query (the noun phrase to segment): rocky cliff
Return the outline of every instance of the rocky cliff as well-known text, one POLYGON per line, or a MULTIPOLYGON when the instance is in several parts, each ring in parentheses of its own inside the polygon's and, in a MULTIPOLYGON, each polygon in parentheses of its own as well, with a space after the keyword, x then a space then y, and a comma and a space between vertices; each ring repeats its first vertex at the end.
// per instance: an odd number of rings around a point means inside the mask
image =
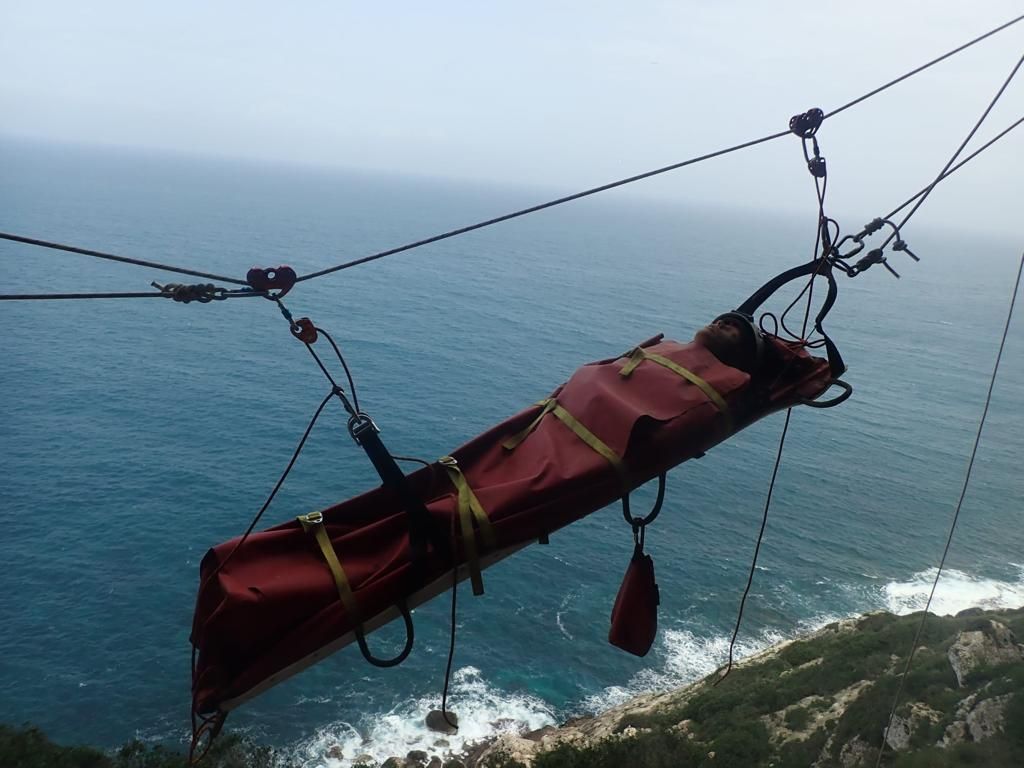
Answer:
POLYGON ((901 617, 881 613, 839 622, 801 639, 781 644, 743 661, 716 686, 720 673, 669 693, 643 696, 602 714, 520 736, 506 735, 462 757, 468 768, 575 768, 723 766, 789 768, 874 766, 885 737, 881 765, 909 768, 928 766, 1024 766, 1024 644, 1024 610, 988 612, 973 609, 949 618, 929 615, 891 726, 886 734, 886 724, 921 614, 901 617))

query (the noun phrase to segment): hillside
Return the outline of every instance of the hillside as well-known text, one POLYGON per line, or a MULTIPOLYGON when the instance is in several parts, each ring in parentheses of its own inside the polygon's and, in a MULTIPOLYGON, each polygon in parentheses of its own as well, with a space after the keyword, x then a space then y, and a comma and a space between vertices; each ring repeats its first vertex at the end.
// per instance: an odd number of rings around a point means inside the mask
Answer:
MULTIPOLYGON (((641 697, 600 715, 520 737, 507 735, 467 756, 467 766, 483 768, 575 768, 725 766, 788 768, 873 766, 920 614, 902 617, 881 613, 835 623, 807 637, 778 645, 744 661, 716 687, 717 674, 672 692, 641 697)), ((1024 610, 987 612, 974 608, 952 617, 929 616, 890 732, 882 765, 904 768, 972 765, 1024 766, 1024 647, 1016 642, 1024 633, 1024 610)))
MULTIPOLYGON (((741 662, 717 687, 718 674, 666 693, 644 695, 604 713, 524 735, 505 735, 458 756, 414 752, 384 761, 382 768, 749 768, 874 767, 892 702, 920 616, 878 613, 833 624, 803 638, 779 644, 741 662)), ((995 767, 1024 765, 1024 644, 1024 610, 988 611, 973 608, 954 617, 928 617, 881 764, 895 768, 995 767)), ((179 753, 134 742, 109 755, 87 747, 58 747, 35 729, 0 726, 0 765, 27 768, 184 768, 186 761, 179 753)), ((208 768, 293 768, 286 757, 228 736, 222 737, 203 764, 208 768)), ((345 760, 326 758, 327 768, 348 765, 354 755, 345 760)))

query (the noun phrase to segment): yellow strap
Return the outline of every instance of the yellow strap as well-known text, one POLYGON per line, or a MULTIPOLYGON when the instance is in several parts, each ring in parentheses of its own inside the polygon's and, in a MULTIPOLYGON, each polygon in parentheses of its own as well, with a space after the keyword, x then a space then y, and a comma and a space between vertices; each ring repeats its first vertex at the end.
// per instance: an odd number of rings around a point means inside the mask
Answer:
POLYGON ((554 415, 567 426, 585 443, 609 462, 621 475, 625 476, 625 467, 621 459, 617 454, 571 414, 556 402, 553 411, 554 415))
POLYGON ((484 593, 475 533, 473 526, 474 517, 480 530, 485 547, 493 550, 496 545, 496 536, 491 522, 454 458, 446 455, 438 461, 444 466, 457 492, 457 507, 474 596, 484 593))
POLYGON ((643 349, 639 347, 636 347, 629 353, 627 362, 620 371, 620 376, 629 377, 635 369, 645 358, 645 353, 643 349))
POLYGON ((703 378, 666 357, 655 353, 650 353, 643 349, 638 347, 631 352, 627 362, 620 371, 620 376, 629 377, 643 360, 649 360, 664 367, 698 387, 726 418, 728 429, 732 431, 732 416, 728 404, 718 391, 703 378))
POLYGON ((530 424, 526 428, 516 435, 502 443, 503 448, 507 450, 513 450, 534 431, 546 414, 554 410, 556 403, 553 398, 548 398, 535 403, 534 406, 543 408, 540 412, 530 424))
POLYGON ((529 426, 519 433, 502 444, 506 450, 512 450, 534 431, 547 413, 552 413, 567 426, 585 443, 604 458, 624 477, 626 473, 622 459, 616 453, 570 413, 553 398, 549 398, 534 404, 543 408, 529 426))
POLYGON ((308 533, 312 531, 331 572, 341 601, 348 615, 358 623, 359 619, 358 608, 348 580, 337 556, 323 523, 323 514, 318 511, 304 515, 300 515, 297 519, 302 525, 304 531, 308 533))

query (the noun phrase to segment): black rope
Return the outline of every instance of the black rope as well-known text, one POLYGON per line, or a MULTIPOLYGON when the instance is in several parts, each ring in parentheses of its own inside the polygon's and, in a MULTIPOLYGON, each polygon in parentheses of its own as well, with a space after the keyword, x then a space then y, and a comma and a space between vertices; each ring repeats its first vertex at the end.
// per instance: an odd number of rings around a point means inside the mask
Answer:
POLYGON ((350 417, 354 418, 358 416, 358 411, 354 407, 347 397, 343 389, 339 386, 314 349, 311 344, 306 343, 305 346, 321 370, 332 385, 332 395, 337 397, 350 417))
MULTIPOLYGON (((329 333, 320 327, 315 327, 316 331, 327 339, 336 355, 344 370, 349 384, 352 400, 356 413, 360 412, 358 397, 354 380, 346 361, 339 348, 329 333)), ((430 467, 428 463, 418 459, 405 459, 418 462, 430 467)))
POLYGON ((924 191, 910 210, 881 245, 882 249, 898 236, 898 233, 926 200, 936 185, 940 182, 985 120, 1017 73, 1024 62, 1024 55, 1022 55, 969 133, 934 180, 924 191))
MULTIPOLYGON (((450 622, 450 640, 442 693, 441 714, 447 724, 457 731, 459 726, 449 716, 447 708, 447 702, 456 643, 457 609, 458 564, 453 554, 452 581, 452 592, 450 622)), ((418 463, 429 469, 433 470, 438 466, 418 458, 391 455, 397 461, 402 461, 418 463)), ((450 534, 452 545, 452 553, 456 550, 455 516, 452 516, 450 534)))
POLYGON ((111 299, 134 298, 169 298, 165 293, 149 291, 147 292, 124 292, 102 293, 64 293, 42 294, 0 294, 0 300, 5 301, 32 300, 64 300, 87 299, 111 299))
POLYGON ((115 299, 132 298, 169 298, 179 302, 188 303, 193 300, 202 303, 230 298, 249 297, 262 297, 267 294, 246 289, 236 290, 228 290, 214 287, 209 293, 209 298, 204 298, 207 286, 191 286, 176 284, 169 284, 161 287, 168 290, 162 290, 158 292, 120 292, 74 293, 18 294, 0 294, 0 301, 35 300, 115 299), (194 295, 188 290, 181 289, 198 289, 194 295))
MULTIPOLYGON (((782 131, 646 172, 635 175, 480 222, 320 270, 298 277, 296 282, 309 280, 486 227, 569 202, 756 145, 787 135, 791 131, 782 131)), ((173 272, 207 278, 240 285, 247 285, 246 281, 215 274, 82 248, 9 233, 0 232, 0 239, 32 245, 173 272)), ((918 73, 1024 19, 1023 15, 1013 19, 897 78, 823 115, 822 119, 830 118, 918 73)))
POLYGON ((493 218, 383 251, 364 257, 300 276, 296 282, 309 280, 443 240, 569 202, 700 162, 789 135, 790 131, 786 130, 656 169, 635 175, 493 218))
POLYGON ((79 254, 124 263, 148 267, 160 270, 199 277, 240 285, 247 285, 246 281, 219 275, 166 264, 117 255, 109 253, 8 233, 0 232, 0 239, 56 250, 79 254))
MULTIPOLYGON (((150 292, 116 292, 114 293, 77 293, 55 294, 0 294, 0 301, 27 300, 94 299, 149 298, 167 298, 167 294, 150 292)), ((1024 123, 1024 116, 1022 116, 973 152, 944 172, 938 181, 943 181, 959 170, 1015 129, 1024 123)), ((920 190, 886 215, 884 219, 892 219, 901 211, 916 200, 930 191, 939 182, 934 182, 920 190)), ((226 291, 224 295, 231 298, 265 296, 265 292, 260 292, 244 289, 234 291, 226 291)), ((833 238, 833 242, 838 241, 838 234, 833 238)))
POLYGON ((1024 115, 980 147, 944 173, 937 181, 923 188, 892 211, 883 218, 892 219, 901 211, 923 195, 927 194, 937 183, 943 181, 1002 138, 1024 122, 1024 115))
MULTIPOLYGON (((445 721, 451 728, 458 730, 458 722, 453 722, 448 713, 447 704, 454 656, 456 644, 458 568, 457 562, 453 555, 451 609, 450 614, 450 639, 442 694, 441 713, 445 721)), ((452 521, 452 531, 453 553, 455 549, 454 515, 452 521)))
POLYGON ((1013 19, 926 63, 853 100, 826 114, 824 118, 830 118, 863 101, 876 95, 950 57, 1023 20, 1024 14, 1013 19))
POLYGON ((1024 270, 1024 253, 1022 253, 1008 311, 990 380, 982 413, 974 440, 964 479, 944 548, 931 589, 916 632, 892 705, 875 766, 879 767, 887 739, 912 662, 920 641, 925 623, 954 535, 963 503, 965 498, 989 409, 996 379, 1008 334, 1024 270))
POLYGON ((221 570, 245 542, 255 528, 289 475, 317 421, 329 401, 335 394, 334 389, 326 395, 317 408, 306 428, 287 465, 274 486, 271 492, 240 539, 225 558, 218 565, 212 574, 205 579, 199 590, 200 595, 206 586, 221 570))
MULTIPOLYGON (((311 341, 303 341, 304 345, 332 386, 331 396, 336 396, 352 419, 356 419, 361 415, 357 405, 353 406, 343 389, 337 382, 313 347, 311 341)), ((342 365, 350 385, 353 399, 356 402, 354 381, 349 368, 338 346, 328 333, 319 328, 314 326, 314 332, 323 333, 328 339, 334 351, 342 365)), ((274 296, 273 299, 287 322, 294 335, 299 325, 291 313, 285 306, 278 296, 274 296)))
MULTIPOLYGON (((443 240, 536 212, 700 162, 763 143, 788 135, 790 130, 776 133, 646 172, 625 178, 480 222, 446 232, 300 276, 296 282, 309 280, 443 240)), ((824 115, 823 120, 834 116, 914 75, 1024 19, 1024 14, 960 46, 824 115)))
POLYGON ((736 642, 740 629, 746 601, 750 591, 755 573, 757 560, 765 532, 775 483, 782 457, 784 446, 792 412, 792 409, 787 409, 784 426, 780 439, 777 454, 768 489, 760 530, 758 535, 746 585, 741 600, 733 633, 730 641, 727 666, 725 670, 713 684, 717 686, 728 676, 734 666, 734 651, 736 642))

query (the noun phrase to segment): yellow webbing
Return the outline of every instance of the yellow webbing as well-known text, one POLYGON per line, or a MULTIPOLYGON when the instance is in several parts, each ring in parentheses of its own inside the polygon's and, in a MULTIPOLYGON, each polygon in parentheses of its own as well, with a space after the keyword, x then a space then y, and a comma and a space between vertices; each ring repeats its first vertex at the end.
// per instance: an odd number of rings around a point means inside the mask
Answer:
POLYGON ((625 468, 621 457, 562 406, 552 397, 535 404, 543 409, 530 425, 522 431, 502 444, 505 449, 512 450, 522 442, 528 435, 534 431, 546 414, 552 413, 569 428, 585 443, 610 463, 621 475, 625 476, 625 468))
POLYGON ((470 575, 474 595, 480 595, 484 592, 479 561, 479 556, 473 523, 475 518, 486 547, 493 550, 497 544, 493 527, 486 513, 454 458, 446 455, 438 461, 444 466, 457 492, 457 507, 470 575))
POLYGON ((732 416, 728 404, 718 391, 701 377, 666 357, 655 353, 650 353, 643 349, 638 347, 629 354, 629 359, 620 371, 620 376, 629 377, 640 363, 645 360, 649 360, 664 367, 698 387, 726 418, 728 429, 732 431, 732 416))
POLYGON ((329 537, 323 524, 323 514, 318 511, 297 517, 305 532, 312 532, 320 548, 324 558, 333 576, 340 599, 347 613, 355 622, 359 622, 358 608, 348 580, 335 552, 329 537))
POLYGON ((524 429, 516 435, 502 443, 503 448, 507 450, 512 450, 518 446, 527 436, 533 432, 540 423, 544 416, 555 408, 556 402, 552 397, 533 404, 537 407, 541 407, 542 409, 532 422, 524 429))
POLYGON ((609 462, 621 475, 625 475, 625 468, 621 458, 615 452, 588 429, 571 414, 560 405, 556 403, 553 409, 553 414, 567 426, 585 443, 609 462))

